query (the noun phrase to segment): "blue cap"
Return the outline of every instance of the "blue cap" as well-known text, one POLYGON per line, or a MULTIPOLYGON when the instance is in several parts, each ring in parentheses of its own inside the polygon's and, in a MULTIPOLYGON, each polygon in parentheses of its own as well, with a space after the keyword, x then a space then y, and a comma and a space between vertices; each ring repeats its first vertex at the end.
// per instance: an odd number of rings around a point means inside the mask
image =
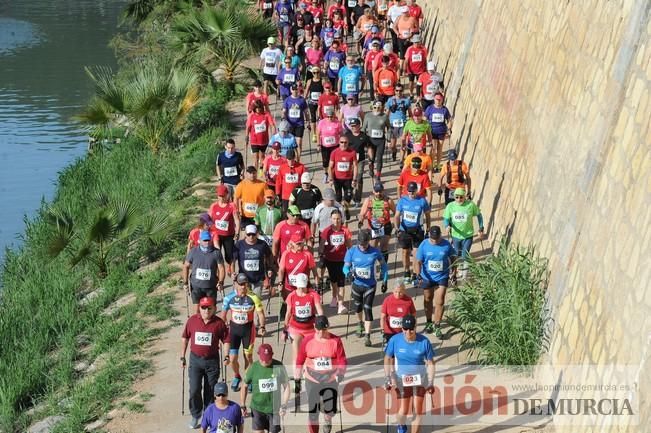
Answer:
POLYGON ((224 382, 218 382, 214 387, 214 394, 215 396, 224 395, 228 395, 228 385, 224 382))
POLYGON ((379 27, 377 25, 373 25, 371 28, 371 32, 373 32, 374 33, 379 32, 379 27))
POLYGON ((448 154, 448 159, 451 161, 453 161, 457 159, 457 151, 454 149, 449 149, 448 154))
POLYGON ((211 240, 211 236, 209 232, 207 231, 201 231, 200 236, 200 240, 203 241, 209 241, 211 240))

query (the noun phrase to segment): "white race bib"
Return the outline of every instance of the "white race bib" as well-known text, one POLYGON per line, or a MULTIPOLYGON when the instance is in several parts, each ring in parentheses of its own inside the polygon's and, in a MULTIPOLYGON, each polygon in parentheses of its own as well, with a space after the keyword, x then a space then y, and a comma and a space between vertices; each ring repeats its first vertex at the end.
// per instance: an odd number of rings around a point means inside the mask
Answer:
POLYGON ((433 113, 431 117, 431 121, 439 123, 444 122, 444 115, 441 113, 433 113))
POLYGON ((314 359, 314 369, 317 371, 328 371, 332 370, 332 362, 331 358, 327 357, 319 357, 314 359))
POLYGON ((289 173, 285 175, 285 182, 288 183, 298 183, 299 179, 298 178, 298 174, 296 173, 293 174, 289 173))
POLYGON ((381 228, 373 229, 373 228, 371 229, 372 239, 376 239, 385 235, 384 227, 379 227, 381 228))
POLYGON ((463 212, 455 212, 453 213, 452 214, 452 218, 453 222, 461 224, 466 223, 467 219, 467 214, 463 212))
POLYGON ((232 319, 233 323, 240 324, 244 324, 248 323, 248 313, 244 312, 233 312, 232 315, 232 319))
POLYGON ((404 126, 404 122, 403 119, 394 119, 392 122, 392 126, 395 128, 400 128, 404 126))
POLYGON ((345 241, 345 237, 344 234, 334 234, 330 236, 330 244, 333 246, 337 247, 343 245, 345 241))
POLYGON ((388 9, 388 5, 386 4, 380 4, 382 5, 378 5, 378 10, 382 12, 387 11, 388 9))
POLYGON ((258 208, 258 204, 254 203, 245 203, 244 206, 244 211, 250 214, 255 214, 258 208))
POLYGON ((269 166, 269 170, 268 171, 270 176, 275 177, 278 173, 280 166, 274 165, 273 166, 269 166))
POLYGON ((348 172, 348 171, 350 167, 350 163, 345 161, 342 161, 337 163, 337 171, 342 172, 348 172))
POLYGON ((398 329, 402 328, 402 317, 389 316, 389 324, 390 328, 394 329, 398 329))
POLYGON ((402 375, 401 377, 403 385, 403 386, 407 387, 420 386, 422 383, 422 379, 420 374, 415 374, 411 375, 402 375))
POLYGON ((263 2, 263 9, 266 10, 271 9, 272 7, 272 3, 268 2, 270 3, 265 2, 264 4, 263 2))
POLYGON ((323 144, 327 146, 332 146, 336 144, 336 137, 332 136, 324 136, 323 139, 323 144))
POLYGON ((314 22, 315 24, 319 24, 320 22, 320 18, 319 16, 315 16, 314 18, 314 22))
POLYGON ((348 0, 348 7, 350 8, 354 8, 357 4, 357 0, 348 0))
POLYGON ((298 119, 300 116, 300 109, 296 108, 291 108, 289 111, 289 117, 294 119, 298 119))
POLYGON ((299 306, 295 306, 295 314, 296 318, 301 319, 306 319, 312 317, 312 311, 311 306, 312 305, 308 304, 307 305, 299 306))
POLYGON ((434 93, 435 89, 435 82, 430 82, 425 88, 427 94, 431 95, 434 93))
POLYGON ((295 81, 295 74, 286 74, 285 73, 283 82, 286 83, 294 83, 295 81))
POLYGON ((420 53, 414 53, 413 55, 412 53, 411 60, 413 62, 421 62, 422 60, 422 54, 420 53))
POLYGON ((347 82, 345 86, 345 90, 348 92, 352 92, 356 91, 357 86, 355 85, 357 84, 353 83, 347 82))
POLYGON ((301 212, 301 217, 304 219, 311 219, 314 213, 314 209, 302 209, 301 212))
POLYGON ((389 87, 391 84, 391 80, 389 79, 384 79, 380 80, 380 87, 385 88, 389 87))
POLYGON ((210 280, 211 276, 211 270, 209 269, 197 268, 195 271, 195 275, 196 279, 202 281, 206 281, 210 280))
POLYGON ((329 116, 333 114, 334 112, 334 106, 330 105, 325 105, 323 109, 324 113, 329 116))
POLYGON ((261 133, 265 132, 267 128, 265 123, 254 123, 254 132, 258 134, 261 133))
POLYGON ((370 22, 365 24, 362 27, 363 31, 366 32, 370 31, 374 23, 370 22))
POLYGON ((278 387, 277 385, 277 381, 275 377, 271 377, 273 378, 265 379, 259 379, 258 383, 259 385, 259 391, 263 393, 267 393, 277 391, 278 387))
POLYGON ((355 268, 355 272, 358 277, 364 279, 370 279, 371 277, 371 269, 367 267, 363 267, 365 268, 355 268))
POLYGON ((216 229, 223 231, 227 231, 229 227, 229 221, 225 220, 217 220, 216 219, 215 224, 216 229))
POLYGON ((194 337, 194 343, 195 345, 204 346, 211 346, 212 342, 212 333, 206 332, 195 332, 194 337))
POLYGON ((444 267, 443 265, 443 261, 437 260, 429 260, 428 263, 428 271, 433 272, 442 272, 444 267))
POLYGON ((372 129, 371 132, 371 138, 382 138, 383 136, 383 131, 381 130, 376 129, 372 129))
POLYGON ((403 38, 407 38, 411 37, 411 30, 403 30, 401 33, 401 34, 403 38))
POLYGON ((318 101, 319 97, 321 96, 321 92, 311 92, 310 95, 310 99, 313 101, 318 101))
POLYGON ((332 58, 329 63, 329 66, 330 70, 334 71, 338 71, 340 67, 340 62, 338 58, 332 58))
POLYGON ((224 176, 230 177, 233 176, 237 176, 238 172, 237 171, 237 167, 225 167, 224 170, 224 176))
POLYGON ((253 260, 249 259, 251 260, 244 260, 243 265, 245 271, 252 272, 256 272, 260 270, 260 260, 253 260))
POLYGON ((418 219, 418 214, 415 212, 408 211, 404 211, 403 214, 403 219, 405 222, 412 223, 417 223, 418 219))

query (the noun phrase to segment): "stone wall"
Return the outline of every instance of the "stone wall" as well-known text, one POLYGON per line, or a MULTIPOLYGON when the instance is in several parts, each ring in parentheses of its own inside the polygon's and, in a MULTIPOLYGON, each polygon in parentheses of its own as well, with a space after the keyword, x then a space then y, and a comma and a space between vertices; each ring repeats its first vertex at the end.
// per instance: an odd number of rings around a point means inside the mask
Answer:
MULTIPOLYGON (((446 103, 455 116, 452 141, 471 165, 475 199, 480 204, 493 242, 501 232, 523 244, 534 243, 541 254, 549 258, 551 271, 550 298, 553 309, 554 328, 551 349, 542 362, 558 366, 568 364, 630 364, 636 371, 641 392, 633 396, 642 407, 641 423, 630 431, 646 431, 651 423, 651 379, 651 286, 651 133, 650 124, 651 36, 650 2, 646 0, 594 0, 543 2, 538 1, 420 0, 426 12, 426 41, 448 88, 446 103)), ((604 426, 596 426, 592 431, 606 431, 604 426)))

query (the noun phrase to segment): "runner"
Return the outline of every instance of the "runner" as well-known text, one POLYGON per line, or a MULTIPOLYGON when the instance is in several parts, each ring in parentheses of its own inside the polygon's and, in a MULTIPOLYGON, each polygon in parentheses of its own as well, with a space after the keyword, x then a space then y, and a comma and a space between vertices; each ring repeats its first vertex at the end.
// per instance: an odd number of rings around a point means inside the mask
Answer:
MULTIPOLYGON (((319 96, 318 102, 318 111, 319 119, 324 119, 330 116, 334 116, 339 109, 339 96, 333 92, 332 85, 329 80, 323 80, 323 89, 324 93, 319 96)), ((316 136, 312 139, 318 143, 316 136)))
POLYGON ((443 143, 445 139, 450 137, 452 130, 453 119, 447 107, 443 106, 443 95, 438 91, 434 96, 434 105, 430 105, 425 111, 425 116, 428 120, 431 126, 433 141, 433 146, 431 152, 432 159, 436 159, 436 164, 433 171, 436 173, 440 172, 441 166, 441 156, 443 143), (434 148, 434 143, 436 146, 436 151, 434 148))
MULTIPOLYGON (((366 222, 366 226, 371 232, 371 246, 380 248, 384 259, 388 264, 389 251, 388 253, 389 242, 393 229, 393 225, 391 221, 391 214, 396 213, 396 208, 392 199, 387 196, 384 191, 384 187, 382 183, 376 182, 373 189, 373 195, 367 198, 362 206, 359 216, 359 227, 361 228, 364 222, 366 222)), ((386 287, 382 286, 382 293, 386 292, 386 287)))
MULTIPOLYGON (((336 120, 334 110, 328 110, 326 114, 327 117, 320 120, 317 127, 317 144, 322 156, 322 165, 325 172, 324 177, 324 183, 329 183, 327 170, 328 169, 332 152, 337 148, 340 136, 343 134, 344 130, 340 123, 336 120)), ((322 95, 322 98, 326 95, 322 95)))
MULTIPOLYGON (((316 39, 319 43, 316 47, 322 58, 323 54, 320 48, 320 43, 315 34, 313 25, 306 23, 303 33, 296 38, 295 47, 297 55, 301 58, 304 63, 305 78, 309 80, 312 76, 311 66, 321 64, 318 62, 313 62, 314 58, 308 59, 307 50, 314 45, 312 44, 316 39)), ((312 16, 307 10, 303 15, 304 19, 308 19, 313 20, 312 16)))
POLYGON ((242 416, 242 408, 235 402, 228 400, 228 388, 227 384, 223 382, 219 382, 214 386, 215 402, 207 408, 201 423, 202 432, 219 433, 223 432, 236 433, 244 433, 244 420, 242 416))
POLYGON ((234 240, 239 237, 241 222, 239 212, 235 203, 230 201, 227 188, 223 185, 217 185, 217 194, 218 200, 210 206, 209 212, 214 222, 214 230, 217 235, 217 243, 216 248, 221 251, 228 266, 227 274, 232 274, 232 270, 231 266, 232 262, 234 240))
POLYGON ((350 123, 354 120, 360 121, 360 124, 364 116, 364 113, 362 109, 362 106, 358 104, 358 95, 353 93, 349 93, 346 97, 346 104, 342 106, 340 110, 339 119, 346 133, 351 130, 350 123))
MULTIPOLYGON (((320 109, 319 107, 319 103, 321 96, 324 92, 324 83, 321 77, 321 71, 319 65, 311 66, 312 76, 306 83, 304 96, 307 101, 310 115, 310 127, 312 134, 311 141, 316 143, 316 124, 319 117, 318 113, 320 109)), ((339 102, 332 101, 336 104, 339 102)))
POLYGON ((270 19, 272 18, 274 9, 273 0, 259 0, 258 5, 258 10, 264 18, 270 19))
MULTIPOLYGON (((267 40, 267 47, 263 49, 260 55, 260 60, 259 67, 262 71, 264 80, 263 89, 264 93, 268 94, 269 86, 271 83, 272 87, 275 83, 280 66, 280 60, 282 55, 282 51, 274 45, 277 43, 274 37, 269 37, 267 40)), ((277 10, 279 5, 277 5, 276 10, 277 10)))
POLYGON ((412 118, 408 120, 403 129, 403 136, 401 137, 402 149, 402 155, 401 159, 404 160, 407 153, 410 153, 413 149, 413 143, 421 142, 424 136, 427 145, 432 142, 431 124, 423 118, 423 112, 421 108, 417 107, 412 110, 412 118))
MULTIPOLYGON (((303 69, 301 56, 297 55, 295 49, 293 45, 287 45, 281 58, 281 62, 285 65, 285 59, 291 60, 291 67, 297 69, 300 76, 303 76, 302 69, 303 69)), ((297 84, 300 80, 296 80, 297 84)), ((293 27, 292 31, 295 31, 293 27)))
POLYGON ((291 135, 295 137, 297 144, 297 149, 298 159, 300 160, 303 150, 302 145, 305 126, 305 119, 307 114, 308 106, 306 101, 301 95, 298 83, 291 86, 291 95, 284 100, 283 107, 283 116, 289 124, 289 131, 291 135))
POLYGON ((265 107, 265 111, 269 112, 269 99, 267 94, 261 91, 262 83, 260 80, 255 80, 253 86, 252 91, 248 93, 245 100, 247 108, 247 113, 250 113, 254 111, 254 103, 257 101, 261 101, 265 107))
POLYGON ((313 1, 312 0, 312 4, 306 9, 314 16, 315 34, 320 35, 322 28, 323 22, 325 18, 324 14, 324 10, 321 2, 313 1))
POLYGON ((198 428, 202 412, 210 405, 213 388, 218 381, 220 374, 220 340, 223 345, 225 351, 229 351, 229 340, 228 329, 222 319, 215 315, 215 299, 211 297, 204 297, 199 300, 200 312, 189 317, 185 325, 182 335, 182 345, 180 361, 184 369, 186 365, 186 353, 188 345, 190 345, 189 382, 189 407, 192 418, 190 428, 194 429, 198 428))
POLYGON ((351 293, 358 319, 358 335, 360 338, 365 336, 365 346, 370 347, 372 346, 370 335, 373 318, 372 308, 375 295, 376 285, 375 271, 376 263, 380 265, 381 269, 381 277, 383 281, 383 286, 386 286, 388 281, 388 267, 379 250, 369 245, 371 238, 371 230, 363 229, 359 231, 358 238, 359 245, 354 246, 347 251, 345 257, 343 271, 346 276, 350 275, 353 279, 351 287, 351 293), (362 321, 362 309, 364 312, 364 321, 362 321))
POLYGON ((393 43, 397 42, 396 50, 400 58, 400 72, 404 71, 404 62, 406 51, 411 45, 411 38, 420 31, 418 25, 418 21, 413 17, 409 15, 408 9, 405 9, 402 15, 400 15, 393 25, 393 29, 398 38, 393 43))
POLYGON ((316 186, 312 184, 312 174, 306 171, 301 177, 301 186, 295 187, 289 199, 289 205, 296 205, 300 211, 300 219, 307 224, 310 225, 314 214, 314 210, 322 200, 321 190, 316 186))
POLYGON ((371 34, 373 26, 377 26, 378 22, 376 18, 373 16, 372 9, 367 5, 366 5, 364 0, 361 0, 361 3, 355 6, 350 16, 351 21, 354 26, 353 35, 353 39, 357 44, 359 53, 363 53, 364 49, 364 44, 366 35, 371 34))
POLYGON ((290 132, 290 124, 286 120, 282 120, 278 126, 278 133, 274 134, 270 139, 271 144, 272 143, 276 142, 280 143, 280 155, 286 158, 290 150, 296 152, 297 161, 300 161, 300 152, 298 148, 298 144, 296 138, 290 132))
POLYGON ((390 32, 393 46, 398 46, 398 43, 396 31, 394 30, 394 26, 398 19, 402 16, 405 11, 408 11, 408 7, 403 5, 400 1, 396 1, 388 10, 387 15, 388 20, 387 27, 390 32))
POLYGON ((306 167, 301 163, 296 161, 295 151, 291 149, 287 151, 286 158, 286 163, 280 166, 276 180, 275 192, 281 198, 283 214, 288 209, 290 195, 296 187, 300 185, 300 181, 301 177, 306 170, 306 167))
POLYGON ((306 391, 308 399, 309 420, 308 429, 309 433, 319 433, 319 412, 324 412, 324 433, 330 433, 332 428, 332 419, 338 411, 337 404, 339 400, 339 385, 342 381, 347 367, 347 361, 344 346, 341 339, 328 331, 330 325, 327 317, 323 315, 315 317, 315 333, 303 339, 297 357, 294 377, 299 379, 296 383, 295 390, 300 392, 300 380, 303 376, 306 381, 306 391))
POLYGON ((367 153, 373 152, 371 141, 367 135, 361 131, 361 121, 358 119, 352 119, 350 123, 350 130, 346 132, 344 136, 348 139, 350 148, 354 150, 357 154, 358 169, 353 190, 353 207, 357 208, 361 205, 363 190, 364 168, 369 159, 367 159, 367 153))
POLYGON ((342 215, 344 214, 344 209, 342 205, 336 201, 336 195, 334 189, 330 188, 325 188, 323 194, 323 200, 315 209, 314 215, 312 221, 311 229, 317 239, 323 231, 331 224, 331 212, 336 209, 339 210, 342 215))
POLYGON ((246 178, 236 187, 235 192, 236 207, 241 215, 241 226, 246 226, 250 224, 254 224, 254 220, 258 207, 265 203, 264 192, 266 188, 265 182, 257 179, 257 169, 253 166, 249 166, 246 170, 246 178))
POLYGON ((200 241, 199 238, 201 231, 209 231, 213 239, 213 246, 215 240, 216 234, 213 228, 213 221, 208 213, 204 213, 199 216, 199 220, 197 225, 190 232, 188 238, 188 243, 186 249, 186 256, 192 248, 199 246, 200 241))
POLYGON ((334 40, 336 32, 333 26, 333 20, 327 17, 324 21, 319 35, 322 42, 322 49, 325 55, 330 48, 334 40))
POLYGON ((417 92, 417 101, 421 106, 423 110, 427 109, 434 101, 434 97, 435 93, 443 91, 443 78, 440 73, 436 72, 435 64, 432 60, 427 63, 427 71, 421 74, 418 78, 416 94, 417 92))
POLYGON ((217 181, 228 186, 230 194, 232 195, 235 186, 241 181, 241 177, 244 171, 244 160, 243 156, 240 152, 235 150, 235 143, 233 139, 227 139, 223 151, 218 154, 216 161, 216 173, 219 178, 217 181))
POLYGON ((269 287, 275 265, 272 255, 270 246, 263 240, 258 238, 258 231, 256 225, 251 224, 246 226, 245 230, 246 238, 235 243, 234 254, 234 262, 238 264, 238 272, 244 274, 250 283, 252 292, 260 298, 262 298, 262 291, 263 287, 269 287))
POLYGON ((283 217, 281 209, 275 205, 276 201, 276 196, 273 190, 267 189, 265 192, 265 205, 259 208, 256 214, 255 223, 258 228, 259 236, 271 247, 273 243, 272 238, 275 227, 281 221, 283 217))
POLYGON ((473 240, 474 232, 473 217, 477 217, 479 228, 479 239, 483 241, 484 235, 484 230, 483 217, 479 208, 475 203, 466 198, 466 191, 462 188, 458 188, 454 191, 455 201, 448 204, 445 209, 443 216, 443 221, 447 236, 452 238, 454 248, 458 255, 460 254, 463 260, 460 278, 466 278, 467 267, 465 263, 468 259, 473 240))
POLYGON ((339 147, 334 150, 331 154, 328 170, 328 177, 332 186, 333 186, 336 194, 336 201, 341 202, 343 196, 346 222, 350 219, 350 214, 349 209, 353 194, 353 179, 357 179, 358 170, 357 152, 349 147, 349 142, 347 136, 340 136, 339 141, 339 147))
POLYGON ((407 415, 413 413, 414 417, 411 423, 411 433, 419 433, 421 420, 424 413, 424 405, 425 393, 433 394, 434 390, 435 365, 433 360, 435 355, 433 347, 428 338, 415 332, 416 320, 413 315, 407 315, 402 318, 402 333, 394 335, 389 341, 385 349, 384 365, 385 377, 385 389, 396 388, 400 405, 399 411, 396 417, 398 433, 407 433, 408 429, 406 422, 407 415))
POLYGON ((345 63, 346 53, 341 50, 339 39, 334 39, 328 50, 325 54, 324 59, 326 75, 334 89, 338 89, 338 79, 341 66, 345 63))
POLYGON ((412 253, 414 256, 414 262, 416 250, 424 238, 424 232, 422 227, 424 215, 425 227, 430 228, 430 205, 424 197, 416 195, 418 190, 416 182, 410 182, 407 186, 407 194, 402 196, 398 201, 396 209, 395 220, 395 224, 398 229, 397 235, 399 244, 403 251, 402 256, 402 262, 404 269, 404 275, 403 282, 407 284, 411 283, 416 285, 417 274, 409 272, 411 269, 410 260, 412 253))
POLYGON ((331 224, 320 233, 319 254, 321 260, 319 261, 320 267, 327 269, 332 291, 332 300, 329 307, 338 307, 338 314, 343 314, 348 311, 344 305, 345 293, 345 275, 343 271, 344 262, 346 251, 352 247, 352 235, 349 229, 342 225, 342 214, 340 210, 335 208, 330 211, 330 216, 331 224), (342 289, 340 294, 339 288, 342 289))
POLYGON ((383 100, 375 100, 372 106, 372 112, 366 114, 364 120, 362 127, 362 131, 370 138, 371 147, 372 151, 369 154, 370 163, 369 164, 369 176, 373 178, 376 182, 380 180, 383 164, 383 160, 386 141, 386 135, 389 128, 389 116, 383 110, 383 100))
POLYGON ((200 242, 199 246, 194 248, 187 254, 184 262, 182 271, 183 289, 191 295, 192 301, 196 306, 195 313, 199 313, 199 307, 198 303, 201 298, 208 297, 216 298, 217 289, 223 292, 223 283, 225 275, 223 262, 224 262, 221 252, 213 247, 210 232, 204 231, 200 235, 200 242))
POLYGON ((307 275, 303 273, 295 275, 295 283, 296 289, 287 295, 286 304, 292 307, 287 309, 284 319, 284 338, 290 338, 292 341, 292 365, 295 365, 299 348, 303 338, 314 334, 314 323, 316 315, 324 315, 323 310, 321 296, 309 287, 307 275))
MULTIPOLYGON (((372 39, 369 41, 370 47, 365 53, 364 58, 364 72, 366 79, 366 83, 368 83, 369 99, 373 100, 375 98, 374 75, 373 77, 374 70, 373 65, 377 57, 381 57, 383 54, 380 48, 381 39, 372 39)), ((379 31, 378 27, 374 25, 373 29, 377 29, 379 31)))
POLYGON ((450 149, 448 152, 448 162, 443 167, 439 183, 439 195, 444 192, 445 202, 446 207, 449 203, 454 201, 454 191, 458 188, 462 188, 470 192, 472 183, 468 167, 466 163, 458 158, 456 149, 450 149))
POLYGON ((404 70, 408 77, 410 85, 410 95, 415 97, 415 85, 419 78, 426 70, 428 55, 428 49, 421 44, 421 38, 420 34, 414 34, 411 38, 412 44, 405 52, 404 70))
MULTIPOLYGON (((273 118, 268 111, 265 111, 265 106, 260 100, 253 102, 253 112, 248 115, 245 127, 246 138, 246 142, 251 148, 251 152, 254 156, 253 164, 257 169, 261 167, 266 149, 269 142, 269 138, 273 133, 275 129, 275 123, 273 118)), ((241 174, 244 169, 244 163, 242 160, 242 170, 237 174, 241 174)))
POLYGON ((244 383, 248 385, 241 388, 240 400, 242 404, 241 408, 243 417, 248 417, 251 412, 252 418, 252 429, 254 433, 279 433, 281 429, 281 420, 287 412, 287 405, 290 395, 289 378, 285 367, 281 362, 273 358, 273 350, 270 344, 262 344, 258 350, 259 361, 255 361, 245 373, 244 383), (251 392, 250 412, 246 405, 247 396, 251 392), (249 385, 252 389, 249 393, 249 385))
POLYGON ((392 161, 396 162, 397 156, 397 140, 403 136, 403 129, 406 122, 411 113, 411 98, 403 96, 403 88, 402 84, 398 82, 395 87, 395 95, 389 98, 386 107, 389 117, 389 122, 391 126, 390 141, 390 146, 392 157, 392 161))
POLYGON ((244 357, 244 370, 248 369, 251 364, 256 330, 254 320, 254 313, 258 316, 259 326, 258 330, 261 336, 265 336, 265 317, 264 308, 258 296, 249 292, 249 283, 245 274, 239 273, 234 282, 235 289, 226 295, 223 302, 222 319, 229 324, 230 344, 229 354, 224 360, 230 362, 234 376, 231 385, 233 391, 239 391, 241 381, 238 349, 242 346, 244 357))
POLYGON ((270 144, 271 153, 265 157, 263 164, 263 171, 266 181, 267 187, 270 189, 275 190, 276 184, 276 179, 278 172, 280 168, 286 161, 286 159, 280 155, 281 144, 277 141, 275 141, 270 144))
POLYGON ((393 52, 393 46, 391 42, 385 42, 383 48, 383 52, 382 56, 376 57, 373 67, 374 72, 376 72, 383 66, 384 57, 388 57, 389 61, 388 62, 387 68, 397 73, 399 82, 400 77, 399 73, 400 59, 398 55, 393 52))
POLYGON ((291 87, 296 84, 301 80, 298 66, 292 66, 293 61, 291 57, 285 57, 282 61, 284 66, 280 70, 276 79, 276 83, 282 102, 291 95, 291 87))
POLYGON ((374 86, 376 90, 375 99, 380 101, 384 104, 390 97, 395 95, 395 87, 399 80, 398 75, 395 70, 390 68, 390 57, 384 54, 381 58, 381 67, 374 72, 373 77, 374 86))
POLYGON ((294 23, 294 12, 292 4, 289 0, 278 0, 276 4, 274 16, 276 23, 281 46, 285 46, 289 44, 289 39, 292 21, 294 23))
POLYGON ((275 258, 280 258, 293 238, 296 237, 308 242, 311 249, 313 243, 309 226, 300 219, 300 211, 297 206, 293 205, 288 207, 287 214, 287 220, 281 222, 275 227, 273 235, 273 242, 272 251, 275 258))
POLYGON ((405 4, 408 8, 410 16, 411 16, 417 20, 417 26, 422 29, 424 16, 422 10, 420 6, 416 4, 416 0, 405 0, 405 4))
POLYGON ((356 95, 360 93, 363 85, 364 76, 361 68, 355 64, 355 58, 350 54, 348 54, 345 59, 346 65, 339 69, 338 78, 338 91, 344 100, 346 100, 348 95, 356 95))
POLYGON ((426 137, 422 135, 421 140, 413 143, 413 152, 406 156, 403 162, 404 166, 403 171, 409 171, 412 164, 413 158, 419 158, 421 161, 420 170, 428 174, 428 177, 432 169, 432 161, 431 156, 425 153, 426 137))
POLYGON ((415 259, 415 271, 419 275, 420 287, 423 291, 426 324, 423 332, 428 333, 434 332, 437 338, 443 339, 440 323, 443 316, 444 302, 450 274, 450 269, 456 256, 456 252, 450 243, 441 237, 441 230, 439 226, 432 226, 429 231, 429 238, 423 241, 418 248, 415 259), (432 324, 432 312, 434 312, 434 321, 432 324))
POLYGON ((411 297, 407 295, 404 283, 398 282, 395 287, 391 296, 387 296, 382 303, 380 323, 381 322, 384 334, 384 347, 392 336, 401 332, 402 328, 402 320, 407 315, 417 315, 414 303, 411 297))

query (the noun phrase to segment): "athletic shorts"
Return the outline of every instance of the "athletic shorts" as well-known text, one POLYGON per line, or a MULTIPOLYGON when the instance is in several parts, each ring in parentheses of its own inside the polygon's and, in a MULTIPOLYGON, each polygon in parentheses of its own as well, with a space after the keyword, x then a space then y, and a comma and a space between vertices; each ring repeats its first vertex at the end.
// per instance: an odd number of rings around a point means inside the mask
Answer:
POLYGON ((216 300, 216 288, 199 288, 191 286, 191 290, 190 292, 193 304, 198 304, 200 299, 204 297, 211 297, 216 300))
POLYGON ((272 75, 264 73, 263 72, 263 77, 265 81, 273 82, 274 86, 276 81, 277 75, 272 75))
POLYGON ((277 414, 269 414, 257 411, 256 409, 251 409, 252 415, 252 430, 257 431, 269 431, 269 433, 278 433, 281 431, 280 422, 280 416, 277 414))
POLYGON ((289 131, 292 135, 298 139, 302 138, 303 137, 305 128, 304 125, 298 125, 294 126, 290 124, 289 131))
POLYGON ((390 130, 390 138, 395 139, 399 139, 403 134, 403 127, 391 127, 390 130))
POLYGON ((232 264, 233 258, 234 240, 233 235, 219 235, 218 238, 221 246, 223 250, 224 259, 228 264, 232 264))
MULTIPOLYGON (((424 397, 426 393, 426 386, 403 386, 401 379, 397 377, 398 391, 398 399, 405 398, 410 398, 414 396, 420 397, 424 397)), ((427 383, 426 381, 422 383, 427 383)))
POLYGON ((261 153, 259 152, 265 153, 267 148, 267 145, 252 145, 250 146, 251 150, 251 153, 261 153))
POLYGON ((315 329, 313 327, 309 329, 302 329, 294 327, 290 324, 287 329, 289 335, 293 338, 294 340, 296 335, 300 335, 304 338, 314 334, 315 333, 315 329))
POLYGON ((247 225, 255 225, 255 223, 254 218, 247 217, 243 215, 240 215, 241 220, 241 224, 240 226, 243 231, 245 229, 247 225))
POLYGON ((440 140, 444 140, 446 138, 447 134, 448 133, 436 134, 432 133, 432 135, 433 139, 440 140))
POLYGON ((327 270, 330 281, 336 283, 339 287, 343 287, 345 284, 345 276, 343 272, 343 268, 344 262, 336 262, 324 260, 324 264, 327 270))
POLYGON ((411 83, 417 80, 419 75, 417 74, 413 74, 409 73, 408 76, 409 82, 411 83))
POLYGON ((229 354, 234 355, 238 355, 240 346, 242 346, 245 354, 250 354, 253 352, 255 336, 255 329, 253 321, 249 324, 243 324, 245 325, 230 323, 229 332, 231 345, 229 354))
POLYGON ((429 280, 430 279, 423 278, 420 282, 419 288, 424 290, 427 289, 436 289, 440 286, 448 287, 448 279, 447 277, 442 279, 433 281, 429 280))
POLYGON ((402 60, 406 59, 405 58, 406 50, 411 44, 410 40, 398 38, 397 41, 397 48, 396 52, 399 54, 399 58, 402 60))
POLYGON ((408 249, 417 248, 424 239, 424 233, 422 229, 417 229, 419 230, 400 231, 398 239, 400 247, 403 249, 408 249))
MULTIPOLYGON (((393 224, 389 222, 383 226, 384 230, 384 236, 391 236, 393 228, 393 224)), ((375 236, 375 230, 372 230, 371 234, 372 240, 379 239, 383 236, 375 236)))

